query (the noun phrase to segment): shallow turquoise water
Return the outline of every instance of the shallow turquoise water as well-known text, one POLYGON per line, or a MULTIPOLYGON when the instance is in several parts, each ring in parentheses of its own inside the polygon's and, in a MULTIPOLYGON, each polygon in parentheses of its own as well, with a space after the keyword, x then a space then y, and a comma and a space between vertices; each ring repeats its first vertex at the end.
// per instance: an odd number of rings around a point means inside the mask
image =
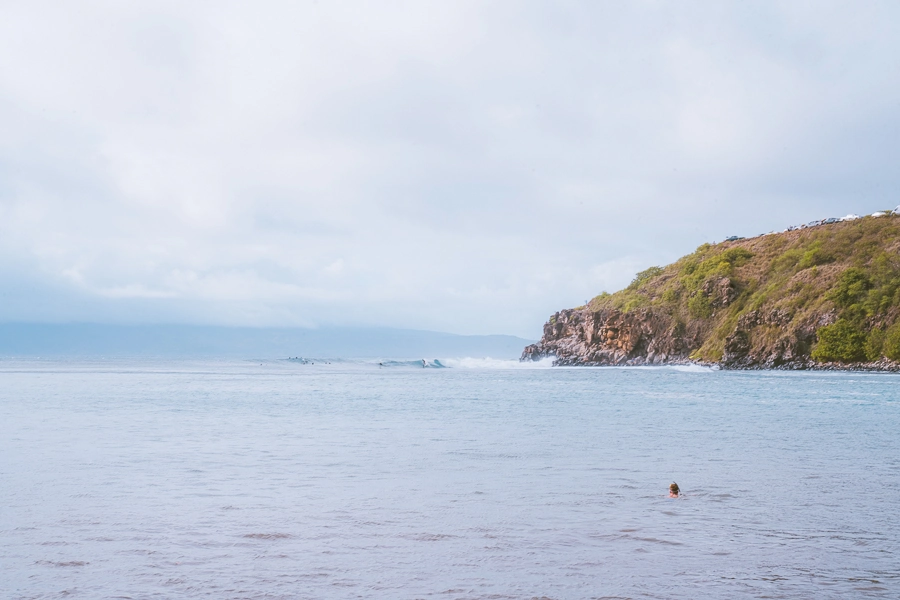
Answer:
POLYGON ((9 361, 0 361, 0 597, 21 598, 811 598, 897 598, 900 586, 900 376, 871 374, 728 372, 694 369, 526 369, 500 362, 446 361, 457 368, 434 369, 354 363, 304 365, 295 362, 9 361), (666 487, 674 479, 686 494, 679 500, 666 499, 666 487))

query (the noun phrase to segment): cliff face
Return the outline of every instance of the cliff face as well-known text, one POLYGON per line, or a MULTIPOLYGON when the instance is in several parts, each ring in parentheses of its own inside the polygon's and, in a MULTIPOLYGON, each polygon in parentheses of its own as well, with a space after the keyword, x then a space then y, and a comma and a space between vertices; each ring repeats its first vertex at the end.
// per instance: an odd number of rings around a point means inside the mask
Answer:
POLYGON ((522 359, 537 359, 550 355, 555 356, 558 365, 624 365, 687 363, 692 350, 702 338, 702 333, 695 323, 691 331, 665 314, 647 309, 638 309, 627 313, 614 309, 602 309, 596 312, 586 308, 564 310, 555 314, 545 325, 541 342, 526 347, 522 359))
POLYGON ((705 246, 665 268, 653 267, 639 274, 627 289, 613 294, 601 294, 585 306, 556 312, 544 326, 542 341, 524 348, 522 360, 533 360, 553 355, 558 365, 624 365, 704 363, 739 369, 771 368, 794 369, 821 368, 900 369, 900 216, 882 215, 705 246))
POLYGON ((582 365, 587 366, 688 364, 696 362, 712 362, 727 368, 814 368, 818 365, 809 357, 816 340, 816 329, 834 322, 834 314, 825 314, 791 328, 789 316, 777 310, 762 312, 755 310, 742 316, 734 330, 725 338, 722 358, 717 361, 705 361, 696 355, 710 334, 708 323, 693 320, 687 324, 677 321, 667 314, 646 308, 625 312, 613 309, 594 312, 588 308, 563 310, 555 314, 545 326, 541 342, 525 347, 522 360, 538 360, 547 356, 555 356, 557 365, 582 365))

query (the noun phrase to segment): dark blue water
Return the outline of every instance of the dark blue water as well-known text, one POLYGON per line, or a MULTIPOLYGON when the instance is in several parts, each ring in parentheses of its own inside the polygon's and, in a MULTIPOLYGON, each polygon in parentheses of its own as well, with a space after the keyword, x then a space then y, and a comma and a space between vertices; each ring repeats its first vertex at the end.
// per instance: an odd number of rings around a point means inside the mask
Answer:
POLYGON ((525 369, 501 362, 443 361, 454 369, 380 368, 376 364, 264 362, 99 362, 1 361, 0 380, 0 598, 895 598, 900 597, 900 375, 714 372, 700 369, 525 369), (668 500, 665 489, 676 480, 685 497, 668 500))

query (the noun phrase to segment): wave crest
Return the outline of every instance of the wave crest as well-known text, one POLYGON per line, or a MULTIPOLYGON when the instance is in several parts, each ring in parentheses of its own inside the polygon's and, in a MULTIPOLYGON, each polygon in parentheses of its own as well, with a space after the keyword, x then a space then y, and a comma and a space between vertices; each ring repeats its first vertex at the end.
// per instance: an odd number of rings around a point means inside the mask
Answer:
POLYGON ((516 359, 503 359, 468 357, 417 359, 332 359, 301 357, 294 357, 283 360, 290 363, 315 366, 330 365, 357 366, 375 368, 421 368, 442 369, 446 368, 459 369, 543 369, 550 368, 553 363, 553 357, 549 357, 536 361, 520 361, 516 359))

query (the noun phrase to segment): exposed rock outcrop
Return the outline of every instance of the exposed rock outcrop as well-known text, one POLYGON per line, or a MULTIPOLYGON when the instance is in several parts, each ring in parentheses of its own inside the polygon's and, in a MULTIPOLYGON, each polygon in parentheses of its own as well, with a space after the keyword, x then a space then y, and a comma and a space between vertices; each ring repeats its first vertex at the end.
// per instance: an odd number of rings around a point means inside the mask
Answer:
POLYGON ((811 368, 816 365, 810 358, 810 352, 816 340, 816 329, 832 323, 835 319, 834 313, 828 313, 792 325, 792 315, 783 309, 772 309, 767 311, 753 310, 741 315, 733 332, 725 338, 724 349, 721 365, 728 368, 784 368, 801 369, 811 368))
POLYGON ((689 363, 691 351, 702 338, 702 333, 695 327, 689 329, 665 315, 657 314, 650 310, 638 310, 626 313, 615 309, 593 312, 588 309, 571 309, 558 312, 544 326, 544 333, 540 342, 526 347, 522 359, 534 360, 547 356, 555 356, 558 365, 631 365, 689 363))
MULTIPOLYGON (((555 364, 592 366, 611 365, 647 365, 707 363, 691 357, 704 343, 709 332, 702 322, 695 321, 685 324, 650 309, 642 309, 626 313, 616 310, 603 310, 595 312, 586 308, 559 311, 545 325, 541 341, 524 348, 522 360, 537 360, 549 356, 555 357, 555 364)), ((789 316, 776 310, 763 313, 752 311, 741 318, 733 332, 726 338, 722 359, 716 363, 725 368, 781 368, 804 369, 816 366, 809 358, 810 349, 814 343, 816 328, 834 321, 833 315, 826 315, 814 322, 795 328, 784 328, 790 321, 789 316), (772 331, 779 332, 773 342, 765 343, 759 338, 772 337, 772 331)))

